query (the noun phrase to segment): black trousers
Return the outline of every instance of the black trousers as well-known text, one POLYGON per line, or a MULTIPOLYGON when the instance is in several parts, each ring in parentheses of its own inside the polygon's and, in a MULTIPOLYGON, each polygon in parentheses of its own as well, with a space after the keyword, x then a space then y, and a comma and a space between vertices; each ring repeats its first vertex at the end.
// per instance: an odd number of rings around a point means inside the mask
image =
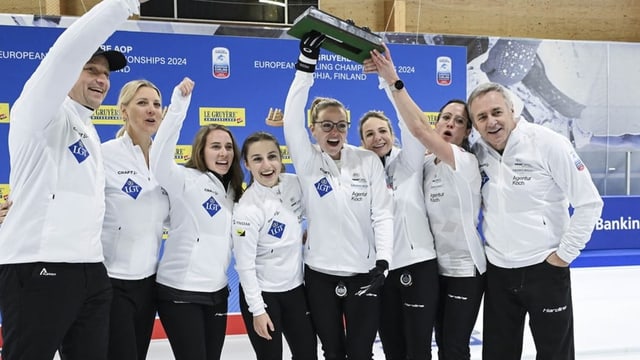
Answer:
POLYGON ((440 300, 438 306, 438 312, 436 320, 435 335, 438 348, 438 360, 466 360, 470 359, 469 341, 478 315, 485 287, 485 274, 480 275, 476 270, 476 277, 458 277, 440 276, 440 300))
POLYGON ((283 345, 282 336, 284 335, 290 348, 293 360, 317 360, 317 339, 308 309, 304 285, 285 292, 262 292, 262 296, 265 303, 267 312, 274 325, 275 331, 271 333, 272 340, 263 339, 256 332, 253 325, 253 314, 249 311, 244 292, 240 284, 240 309, 249 338, 258 360, 282 360, 283 345))
POLYGON ((125 280, 110 278, 113 289, 113 299, 111 304, 109 334, 109 341, 108 360, 144 360, 147 354, 152 334, 156 314, 155 275, 141 280, 125 280))
POLYGON ((386 360, 425 359, 432 359, 431 348, 433 326, 434 326, 439 293, 437 260, 433 259, 390 271, 385 283, 382 294, 380 327, 379 332, 386 360))
POLYGON ((104 265, 100 263, 38 263, 10 264, 0 266, 0 312, 2 316, 2 331, 4 343, 2 353, 2 360, 32 360, 52 359, 57 349, 62 360, 90 359, 107 360, 109 313, 112 296, 112 289, 104 265))
POLYGON ((166 332, 173 353, 176 360, 220 360, 224 341, 226 335, 227 313, 228 304, 226 300, 215 305, 204 305, 195 303, 177 302, 162 300, 158 302, 158 311, 161 322, 166 332))
POLYGON ((371 360, 373 356, 373 345, 378 327, 379 317, 380 296, 376 294, 369 294, 361 296, 354 295, 358 290, 369 283, 369 274, 360 274, 348 277, 331 275, 315 271, 305 266, 305 287, 307 291, 309 306, 313 322, 322 345, 325 360, 371 360), (347 294, 343 297, 336 296, 336 288, 336 287, 343 284, 347 294))
POLYGON ((570 269, 551 265, 544 261, 542 263, 521 268, 507 269, 488 264, 487 274, 487 286, 485 295, 483 327, 483 359, 494 359, 515 360, 521 358, 525 316, 528 313, 530 319, 529 324, 537 352, 536 360, 571 360, 575 358, 573 327, 573 314, 571 294, 570 269))

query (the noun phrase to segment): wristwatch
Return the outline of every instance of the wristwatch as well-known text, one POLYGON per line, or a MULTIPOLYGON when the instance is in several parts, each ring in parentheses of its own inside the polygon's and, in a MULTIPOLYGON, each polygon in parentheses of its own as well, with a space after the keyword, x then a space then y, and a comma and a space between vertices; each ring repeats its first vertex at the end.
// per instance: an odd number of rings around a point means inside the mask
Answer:
POLYGON ((402 80, 398 79, 392 84, 391 85, 391 90, 394 91, 398 91, 403 89, 404 88, 404 84, 402 80))

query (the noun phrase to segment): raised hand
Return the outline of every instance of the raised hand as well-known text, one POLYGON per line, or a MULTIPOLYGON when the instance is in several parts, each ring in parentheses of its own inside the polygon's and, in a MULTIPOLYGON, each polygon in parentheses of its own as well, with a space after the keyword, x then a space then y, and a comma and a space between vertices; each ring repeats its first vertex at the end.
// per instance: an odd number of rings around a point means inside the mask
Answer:
POLYGON ((365 72, 369 71, 370 72, 377 72, 379 76, 383 78, 388 84, 392 84, 399 79, 391 55, 391 53, 386 44, 383 44, 385 50, 383 54, 382 54, 374 48, 371 52, 371 58, 366 60, 365 61, 365 72))
POLYGON ((300 41, 300 54, 297 62, 295 66, 297 70, 313 73, 315 70, 315 66, 319 57, 320 48, 326 37, 325 35, 314 30, 304 35, 300 41))
POLYGON ((176 86, 180 89, 182 96, 187 96, 191 94, 195 85, 194 81, 187 77, 186 77, 176 86))

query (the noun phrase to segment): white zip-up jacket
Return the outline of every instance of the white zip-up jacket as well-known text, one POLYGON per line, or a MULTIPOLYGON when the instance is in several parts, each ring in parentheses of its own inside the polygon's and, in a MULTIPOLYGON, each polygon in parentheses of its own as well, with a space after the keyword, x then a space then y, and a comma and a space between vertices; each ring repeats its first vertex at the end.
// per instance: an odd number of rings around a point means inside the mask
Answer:
POLYGON ((394 234, 393 253, 390 268, 392 270, 436 258, 436 252, 434 244, 434 238, 427 217, 427 213, 423 195, 423 169, 425 146, 411 134, 400 114, 397 110, 396 105, 388 85, 384 79, 379 78, 380 88, 384 90, 387 96, 396 110, 396 115, 399 121, 400 132, 399 136, 403 149, 394 148, 385 160, 385 169, 387 185, 392 191, 394 203, 394 234))
POLYGON ((393 204, 392 199, 386 187, 384 171, 381 161, 373 152, 346 144, 341 151, 341 168, 317 145, 312 144, 305 128, 306 121, 305 110, 309 90, 313 83, 313 74, 297 70, 286 99, 284 117, 284 134, 302 189, 308 217, 308 236, 304 255, 305 263, 316 270, 332 273, 367 273, 375 264, 376 259, 391 262, 393 247, 393 204))
MULTIPOLYGON (((227 269, 230 263, 232 241, 231 236, 231 227, 233 204, 233 190, 226 191, 221 181, 211 173, 204 173, 196 169, 186 168, 175 163, 174 158, 175 150, 184 119, 177 116, 167 116, 160 126, 150 153, 151 170, 160 184, 169 193, 170 207, 170 228, 163 255, 159 264, 156 281, 161 284, 181 290, 199 292, 215 292, 227 286, 227 269)), ((182 97, 180 90, 175 88, 169 112, 181 112, 188 107, 191 97, 182 97)))
POLYGON ((67 95, 78 79, 85 64, 97 49, 136 9, 130 8, 126 0, 104 0, 78 19, 60 36, 27 82, 11 110, 11 121, 8 139, 11 169, 10 180, 12 207, 0 231, 0 264, 37 262, 95 263, 104 260, 100 238, 105 206, 104 199, 104 169, 99 138, 90 118, 93 111, 70 99, 67 95))
MULTIPOLYGON (((131 138, 125 131, 124 136, 102 143, 106 178, 105 194, 106 208, 102 232, 102 242, 105 258, 104 262, 110 277, 125 280, 137 280, 146 278, 156 273, 164 223, 168 220, 169 204, 167 193, 160 185, 147 166, 142 149, 133 143, 131 138)), ((167 116, 179 115, 185 117, 184 113, 168 113, 167 116)))
POLYGON ((486 242, 485 249, 489 263, 505 268, 518 268, 540 263, 554 251, 564 261, 570 263, 577 257, 589 239, 603 206, 603 202, 591 179, 589 171, 566 138, 542 126, 522 121, 518 121, 509 138, 502 156, 482 140, 477 141, 474 147, 483 179, 482 192, 483 208, 483 230, 486 242), (574 210, 570 218, 568 209, 570 203, 574 210))
POLYGON ((261 292, 284 292, 300 286, 303 281, 302 239, 303 233, 302 223, 303 215, 302 192, 296 176, 292 174, 280 174, 279 182, 276 186, 269 188, 255 182, 247 189, 234 209, 232 231, 236 267, 249 309, 255 317, 265 312, 265 306, 261 292))
POLYGON ((453 151, 456 167, 455 171, 451 166, 441 161, 435 164, 435 155, 431 154, 426 157, 424 167, 424 191, 428 217, 434 236, 440 275, 455 277, 475 277, 477 267, 479 273, 483 274, 486 270, 486 260, 482 240, 477 229, 481 202, 481 178, 476 157, 458 146, 450 144, 453 151))

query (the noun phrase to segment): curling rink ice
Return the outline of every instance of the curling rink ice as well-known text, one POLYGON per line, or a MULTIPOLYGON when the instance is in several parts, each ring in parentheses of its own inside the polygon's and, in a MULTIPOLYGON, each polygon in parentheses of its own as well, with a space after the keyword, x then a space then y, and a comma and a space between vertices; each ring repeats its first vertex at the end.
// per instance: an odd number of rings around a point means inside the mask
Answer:
MULTIPOLYGON (((576 359, 601 360, 640 359, 640 266, 615 266, 605 267, 572 268, 572 275, 575 331, 576 359)), ((248 360, 256 359, 246 335, 231 335, 226 338, 222 356, 223 360, 248 360)), ((153 340, 147 359, 154 360, 174 359, 167 340, 153 340)), ((481 359, 482 310, 473 334, 471 350, 471 359, 481 359)), ((525 335, 522 359, 535 359, 535 348, 528 327, 525 335)), ((381 343, 378 339, 374 345, 374 360, 384 359, 381 343)), ((433 359, 437 359, 437 348, 433 346, 433 359)), ((289 351, 283 355, 283 359, 291 359, 289 351)), ((322 359, 321 352, 319 348, 319 359, 322 359)))

